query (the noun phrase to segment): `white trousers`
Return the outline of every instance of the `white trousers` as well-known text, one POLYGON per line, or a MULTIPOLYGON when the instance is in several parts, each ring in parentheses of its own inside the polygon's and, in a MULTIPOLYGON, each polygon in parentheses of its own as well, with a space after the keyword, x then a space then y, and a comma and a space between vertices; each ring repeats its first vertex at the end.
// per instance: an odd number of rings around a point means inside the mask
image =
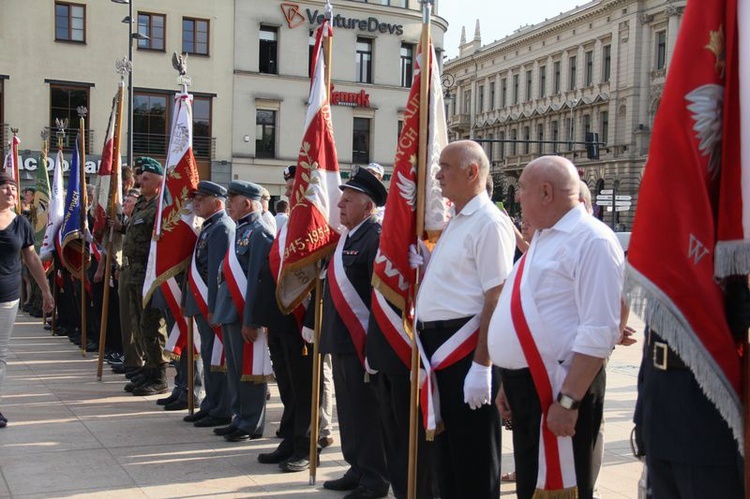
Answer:
POLYGON ((9 302, 0 302, 0 391, 4 383, 7 363, 6 359, 9 346, 10 338, 12 333, 16 318, 19 303, 19 299, 9 302))

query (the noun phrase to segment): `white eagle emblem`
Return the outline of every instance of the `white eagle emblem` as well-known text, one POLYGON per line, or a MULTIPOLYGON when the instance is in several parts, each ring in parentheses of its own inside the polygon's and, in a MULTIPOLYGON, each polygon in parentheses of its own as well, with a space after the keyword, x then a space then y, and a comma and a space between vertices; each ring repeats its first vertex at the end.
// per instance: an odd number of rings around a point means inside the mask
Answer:
POLYGON ((692 112, 691 116, 694 121, 693 129, 697 138, 700 142, 699 150, 703 156, 709 156, 708 170, 714 177, 718 172, 721 160, 722 114, 724 87, 717 84, 705 84, 688 93, 685 97, 689 103, 687 109, 692 112))
MULTIPOLYGON (((405 200, 410 207, 412 212, 415 210, 417 190, 415 181, 405 176, 400 172, 398 172, 396 184, 398 188, 400 196, 405 200)), ((413 176, 416 170, 412 167, 410 172, 413 176)))

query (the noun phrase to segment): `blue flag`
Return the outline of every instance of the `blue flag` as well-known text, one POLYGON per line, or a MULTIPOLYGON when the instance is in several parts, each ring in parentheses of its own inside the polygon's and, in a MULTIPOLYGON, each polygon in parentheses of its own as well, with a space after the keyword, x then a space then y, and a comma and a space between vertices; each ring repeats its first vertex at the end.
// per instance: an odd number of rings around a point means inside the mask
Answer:
POLYGON ((79 142, 77 137, 70 164, 67 192, 65 202, 62 222, 59 235, 61 251, 61 260, 70 273, 75 277, 80 279, 82 274, 81 270, 83 261, 81 249, 86 231, 86 225, 85 210, 82 206, 83 195, 82 190, 82 176, 78 146, 79 142))

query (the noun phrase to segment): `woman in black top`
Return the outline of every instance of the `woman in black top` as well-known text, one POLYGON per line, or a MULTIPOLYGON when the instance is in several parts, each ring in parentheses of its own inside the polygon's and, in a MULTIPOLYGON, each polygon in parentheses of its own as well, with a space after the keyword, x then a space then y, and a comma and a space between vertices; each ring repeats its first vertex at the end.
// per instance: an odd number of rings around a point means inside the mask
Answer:
MULTIPOLYGON (((14 213, 18 197, 18 186, 15 180, 3 171, 0 175, 0 390, 5 379, 7 350, 14 325, 20 297, 22 258, 42 292, 44 311, 50 313, 54 307, 53 300, 41 261, 35 251, 33 230, 27 219, 14 213)), ((7 420, 0 412, 0 428, 7 426, 7 420)))

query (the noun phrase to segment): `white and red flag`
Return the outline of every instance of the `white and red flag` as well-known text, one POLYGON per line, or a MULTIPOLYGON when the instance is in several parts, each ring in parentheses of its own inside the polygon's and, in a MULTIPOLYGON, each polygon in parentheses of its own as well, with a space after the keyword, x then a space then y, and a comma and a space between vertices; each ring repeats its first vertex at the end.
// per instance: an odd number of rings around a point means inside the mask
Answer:
POLYGON ((96 241, 101 242, 107 226, 107 218, 110 201, 113 197, 119 213, 121 208, 122 192, 120 171, 121 167, 121 159, 119 154, 114 158, 114 139, 117 116, 117 106, 118 93, 113 99, 112 108, 105 138, 97 180, 96 198, 94 202, 94 218, 93 235, 96 241))
POLYGON ((61 225, 63 221, 65 197, 64 187, 62 173, 64 162, 62 149, 58 149, 54 166, 52 184, 48 208, 48 219, 47 226, 40 250, 40 258, 47 260, 51 258, 51 254, 55 249, 56 239, 61 225))
POLYGON ((18 147, 20 143, 20 140, 16 134, 14 134, 10 145, 10 149, 4 159, 4 164, 3 166, 6 173, 14 179, 17 183, 20 182, 19 176, 18 153, 18 147))
POLYGON ((323 55, 323 39, 327 37, 330 44, 333 33, 329 20, 325 20, 317 30, 308 107, 305 124, 305 131, 298 158, 294 186, 290 201, 291 209, 277 289, 277 298, 280 309, 285 313, 290 313, 306 298, 314 285, 317 272, 316 263, 334 250, 340 231, 337 204, 341 194, 338 187, 341 182, 331 119, 331 114, 325 79, 325 61, 323 55))
POLYGON ((747 33, 742 37, 737 25, 747 26, 750 21, 746 6, 738 12, 738 0, 689 0, 687 5, 655 122, 648 160, 645 166, 629 250, 626 289, 632 302, 655 333, 665 339, 691 369, 699 385, 727 422, 743 452, 742 404, 740 395, 741 365, 738 347, 730 331, 725 311, 725 296, 715 276, 750 272, 748 237, 750 203, 745 202, 749 185, 747 163, 748 131, 747 121, 749 76, 747 70, 748 48, 743 59, 741 42, 747 45, 747 33), (744 104, 740 105, 740 92, 744 93, 744 104), (746 138, 740 147, 740 133, 746 138))

